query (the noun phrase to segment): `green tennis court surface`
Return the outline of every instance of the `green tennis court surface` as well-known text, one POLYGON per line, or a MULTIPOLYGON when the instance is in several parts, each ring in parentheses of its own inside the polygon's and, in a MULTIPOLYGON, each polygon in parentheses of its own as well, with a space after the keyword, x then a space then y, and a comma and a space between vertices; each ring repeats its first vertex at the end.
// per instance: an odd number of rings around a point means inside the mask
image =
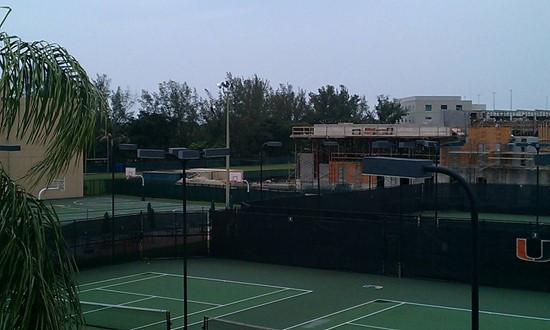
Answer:
MULTIPOLYGON (((478 217, 480 221, 512 222, 536 223, 536 216, 534 215, 513 214, 501 213, 479 213, 478 217)), ((471 213, 467 212, 453 211, 438 211, 437 215, 438 219, 444 219, 471 220, 471 213)), ((550 224, 550 216, 545 215, 545 216, 540 215, 539 218, 539 224, 550 224)), ((435 211, 424 211, 421 213, 422 217, 435 217, 435 211)), ((420 213, 413 213, 412 215, 416 216, 420 216, 420 213)))
MULTIPOLYGON (((189 261, 188 294, 189 324, 191 329, 200 329, 204 315, 214 319, 209 325, 209 329, 244 329, 234 324, 252 324, 260 327, 278 329, 470 329, 470 285, 395 278, 365 274, 329 271, 216 259, 194 259, 189 261)), ((80 286, 80 300, 97 304, 93 309, 83 305, 86 319, 104 323, 96 326, 127 329, 166 329, 161 310, 170 310, 172 329, 181 329, 183 325, 183 282, 181 260, 147 261, 84 271, 76 276, 80 286), (122 307, 119 311, 109 305, 122 307), (123 307, 140 308, 134 311, 123 307)), ((550 329, 550 299, 547 292, 526 291, 480 287, 480 329, 550 329)))
MULTIPOLYGON (((71 199, 67 199, 47 200, 46 203, 51 205, 58 215, 61 221, 69 221, 76 220, 100 218, 104 216, 105 212, 111 213, 112 201, 111 196, 101 196, 99 197, 90 197, 71 199)), ((140 211, 147 212, 147 205, 150 203, 155 212, 166 211, 172 211, 181 212, 182 208, 182 201, 178 200, 147 198, 144 202, 139 197, 127 196, 117 196, 115 198, 115 215, 138 214, 140 211)), ((207 210, 211 205, 207 202, 201 202, 187 201, 187 211, 207 210)), ((222 207, 220 204, 215 207, 222 207)))

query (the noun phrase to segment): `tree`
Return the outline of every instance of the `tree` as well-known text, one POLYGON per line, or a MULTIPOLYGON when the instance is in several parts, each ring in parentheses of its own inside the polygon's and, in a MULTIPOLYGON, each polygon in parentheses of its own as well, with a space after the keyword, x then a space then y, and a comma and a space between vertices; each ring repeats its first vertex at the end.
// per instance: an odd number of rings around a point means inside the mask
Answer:
MULTIPOLYGON (((142 95, 139 101, 141 106, 140 113, 156 114, 167 118, 175 125, 169 133, 171 137, 169 143, 172 146, 191 146, 194 140, 199 124, 199 114, 202 102, 195 89, 193 89, 185 83, 180 83, 170 80, 171 81, 159 83, 159 91, 151 94, 147 91, 142 91, 142 95)), ((144 117, 140 115, 140 118, 144 117)))
POLYGON ((364 96, 360 96, 356 94, 350 95, 346 87, 341 84, 339 90, 333 86, 328 85, 318 89, 318 94, 310 93, 310 102, 313 109, 313 115, 308 119, 310 123, 317 123, 321 122, 334 124, 340 122, 362 123, 367 119, 369 107, 364 96))
MULTIPOLYGON (((97 116, 106 111, 107 103, 99 90, 94 85, 78 62, 63 47, 43 41, 27 42, 0 31, 0 71, 0 92, 2 100, 0 107, 0 131, 9 136, 30 143, 47 142, 48 146, 43 160, 33 165, 27 176, 32 179, 44 176, 51 180, 67 168, 69 161, 74 157, 80 157, 93 140, 97 116)), ((57 215, 12 180, 0 165, 0 279, 0 329, 57 329, 80 326, 83 321, 79 305, 75 282, 72 275, 76 265, 67 252, 57 215)), ((1 28, 6 18, 0 24, 1 28)))
MULTIPOLYGON (((261 145, 266 141, 272 139, 272 135, 267 126, 269 100, 272 90, 267 80, 262 79, 255 75, 251 78, 235 77, 229 73, 226 79, 229 83, 230 88, 226 91, 230 96, 230 115, 231 153, 239 157, 257 157, 261 145)), ((224 97, 220 93, 220 98, 224 97)))
POLYGON ((131 109, 135 103, 135 98, 129 89, 124 90, 123 91, 119 85, 116 90, 111 96, 110 99, 111 103, 112 115, 114 122, 117 126, 122 126, 126 124, 133 118, 132 114, 131 109))
POLYGON ((311 107, 307 99, 307 95, 305 91, 301 89, 294 91, 293 86, 289 84, 280 84, 278 89, 269 95, 268 129, 271 133, 274 140, 281 141, 288 151, 292 151, 293 140, 290 138, 292 127, 306 122, 307 118, 311 116, 312 112, 311 107))
POLYGON ((378 123, 385 124, 395 124, 403 117, 407 114, 407 111, 401 107, 400 101, 395 98, 390 100, 389 96, 382 95, 384 94, 377 96, 377 105, 375 106, 375 110, 377 118, 378 123))

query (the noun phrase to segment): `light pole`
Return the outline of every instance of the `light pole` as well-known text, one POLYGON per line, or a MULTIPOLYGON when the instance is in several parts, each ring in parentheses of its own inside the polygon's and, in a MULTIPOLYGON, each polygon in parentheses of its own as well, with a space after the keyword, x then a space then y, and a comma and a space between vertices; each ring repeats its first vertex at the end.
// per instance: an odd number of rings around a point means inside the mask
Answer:
MULTIPOLYGON (((229 96, 228 89, 231 85, 230 81, 226 80, 216 85, 226 97, 226 147, 229 151, 230 147, 230 128, 229 119, 230 115, 229 108, 229 96)), ((230 156, 231 155, 227 154, 226 159, 226 188, 225 193, 226 209, 230 209, 230 156)))
POLYGON ((385 157, 364 157, 362 161, 362 172, 366 174, 414 178, 426 178, 431 176, 431 173, 440 173, 448 175, 457 181, 465 190, 468 196, 470 202, 472 243, 471 246, 472 253, 471 276, 471 328, 474 330, 479 330, 479 295, 478 272, 478 216, 477 203, 473 192, 470 186, 464 178, 456 172, 447 168, 431 165, 431 161, 427 160, 385 157))
MULTIPOLYGON (((111 134, 107 134, 107 139, 109 147, 109 152, 111 172, 111 204, 112 234, 112 263, 116 262, 115 261, 115 176, 114 145, 114 141, 111 134)), ((119 144, 119 150, 137 150, 137 144, 119 144)))
POLYGON ((263 151, 264 147, 282 147, 282 142, 278 141, 268 141, 264 143, 263 143, 261 147, 260 148, 260 200, 263 200, 263 151))
MULTIPOLYGON (((431 149, 434 149, 434 162, 435 166, 439 166, 440 150, 443 147, 456 147, 465 145, 465 141, 461 140, 456 141, 452 141, 441 144, 435 141, 419 140, 415 144, 431 149)), ((434 202, 435 206, 434 217, 437 224, 438 217, 438 176, 436 173, 435 178, 435 184, 434 195, 435 193, 434 202)))
POLYGON ((115 259, 115 179, 114 156, 114 143, 112 135, 109 133, 107 136, 107 141, 109 148, 109 152, 111 172, 111 208, 112 214, 111 212, 112 226, 112 239, 111 243, 112 247, 112 262, 114 265, 115 259))
POLYGON ((515 143, 515 146, 522 147, 531 147, 535 148, 536 152, 535 162, 536 168, 536 225, 535 236, 538 235, 539 225, 539 216, 540 212, 539 207, 540 203, 539 192, 539 168, 540 162, 536 159, 540 158, 540 149, 543 148, 550 147, 550 144, 546 143, 532 142, 528 143, 524 142, 515 143))
POLYGON ((199 150, 191 150, 184 147, 180 147, 176 148, 169 148, 167 154, 164 150, 150 149, 138 149, 138 158, 163 159, 167 156, 170 157, 175 158, 179 161, 182 168, 182 209, 183 213, 182 217, 183 221, 182 225, 183 247, 183 296, 184 304, 183 308, 184 324, 184 329, 187 330, 188 320, 188 272, 187 237, 187 215, 186 208, 187 204, 186 189, 186 169, 188 160, 200 159, 202 157, 208 158, 221 157, 225 157, 229 155, 229 149, 225 148, 215 148, 199 150))

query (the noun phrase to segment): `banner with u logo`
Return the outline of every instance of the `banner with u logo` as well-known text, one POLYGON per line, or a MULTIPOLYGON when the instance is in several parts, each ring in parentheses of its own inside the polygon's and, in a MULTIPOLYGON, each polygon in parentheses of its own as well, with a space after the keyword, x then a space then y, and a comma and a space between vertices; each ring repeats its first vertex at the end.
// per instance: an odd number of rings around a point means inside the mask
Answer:
MULTIPOLYGON (((533 256, 529 256, 527 247, 528 239, 524 238, 516 238, 516 254, 517 258, 525 261, 534 262, 550 262, 550 240, 544 240, 536 239, 530 240, 529 244, 540 244, 540 254, 533 256)), ((531 246, 531 251, 533 251, 532 248, 531 246)))

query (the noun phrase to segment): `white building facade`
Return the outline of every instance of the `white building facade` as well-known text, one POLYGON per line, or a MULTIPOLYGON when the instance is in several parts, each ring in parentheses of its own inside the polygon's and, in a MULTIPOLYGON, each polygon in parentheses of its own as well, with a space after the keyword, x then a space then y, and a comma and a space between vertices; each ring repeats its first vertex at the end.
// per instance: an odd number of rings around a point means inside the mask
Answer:
POLYGON ((403 117, 399 123, 424 126, 439 126, 463 128, 469 126, 473 120, 481 119, 486 108, 485 104, 473 104, 471 100, 464 100, 459 96, 412 96, 398 99, 401 105, 409 114, 403 117))

